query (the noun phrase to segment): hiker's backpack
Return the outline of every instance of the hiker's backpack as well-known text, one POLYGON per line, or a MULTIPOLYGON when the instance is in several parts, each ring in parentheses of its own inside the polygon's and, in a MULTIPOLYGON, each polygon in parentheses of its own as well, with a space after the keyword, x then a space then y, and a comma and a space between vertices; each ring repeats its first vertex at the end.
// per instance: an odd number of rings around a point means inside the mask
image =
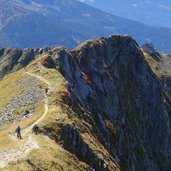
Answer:
POLYGON ((18 126, 16 129, 17 134, 20 130, 20 128, 18 126))

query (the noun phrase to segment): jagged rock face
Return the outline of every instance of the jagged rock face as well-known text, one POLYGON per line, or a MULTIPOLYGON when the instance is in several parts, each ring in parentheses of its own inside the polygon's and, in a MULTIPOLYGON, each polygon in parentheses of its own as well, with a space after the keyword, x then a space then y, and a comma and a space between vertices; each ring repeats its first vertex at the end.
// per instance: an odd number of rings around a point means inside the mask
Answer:
POLYGON ((147 43, 143 45, 142 46, 143 51, 152 55, 155 55, 156 51, 153 44, 149 43, 147 43))
POLYGON ((58 51, 58 52, 53 59, 55 62, 60 61, 60 67, 61 71, 68 83, 70 92, 76 97, 77 103, 80 103, 83 108, 90 112, 92 116, 96 119, 101 128, 102 132, 106 138, 103 143, 106 148, 119 164, 122 170, 131 171, 137 170, 148 171, 169 170, 171 167, 171 151, 169 146, 171 145, 169 131, 170 133, 170 123, 168 113, 164 104, 162 89, 159 82, 147 64, 141 51, 138 47, 135 41, 128 36, 113 36, 108 38, 102 38, 96 41, 89 41, 79 46, 78 48, 71 52, 64 48, 58 51), (104 118, 108 117, 112 123, 116 130, 115 134, 110 134, 104 118))
POLYGON ((23 67, 27 66, 31 61, 35 59, 36 56, 41 54, 45 52, 48 52, 49 48, 31 49, 23 49, 25 50, 17 49, 5 48, 1 48, 0 51, 0 79, 1 79, 7 74, 13 71, 16 71, 22 68, 23 67))
POLYGON ((109 155, 105 155, 105 158, 104 156, 97 153, 97 155, 94 149, 93 151, 88 144, 86 144, 79 130, 75 127, 71 125, 65 125, 63 128, 63 132, 64 148, 65 148, 71 152, 72 154, 76 154, 81 162, 82 161, 83 161, 89 165, 92 171, 94 170, 101 171, 110 171, 110 170, 114 171, 118 171, 120 170, 119 167, 112 157, 109 155), (110 164, 110 165, 108 164, 109 162, 110 164))

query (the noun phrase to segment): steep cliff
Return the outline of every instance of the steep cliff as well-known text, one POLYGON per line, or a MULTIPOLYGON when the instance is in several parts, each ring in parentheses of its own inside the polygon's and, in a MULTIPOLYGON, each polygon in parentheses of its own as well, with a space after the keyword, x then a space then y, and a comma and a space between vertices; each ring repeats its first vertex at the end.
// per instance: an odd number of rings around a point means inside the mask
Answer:
MULTIPOLYGON (((87 112, 88 112, 92 120, 90 120, 83 112, 80 117, 84 118, 86 122, 90 124, 93 122, 93 132, 98 140, 117 162, 123 170, 131 171, 136 170, 168 170, 171 168, 170 159, 171 155, 170 144, 170 124, 169 115, 164 102, 164 97, 162 93, 162 87, 145 60, 141 51, 135 41, 128 36, 123 36, 125 37, 115 35, 108 38, 104 38, 94 41, 88 41, 70 52, 64 48, 59 50, 53 59, 56 63, 59 62, 60 66, 60 70, 64 77, 68 82, 68 87, 72 103, 79 105, 87 112)), ((64 127, 64 143, 67 148, 85 161, 87 156, 83 156, 80 152, 83 148, 75 148, 71 142, 75 142, 75 146, 80 147, 82 140, 78 140, 77 129, 67 126, 69 127, 64 127), (74 136, 71 134, 75 132, 74 136)), ((105 169, 99 166, 96 170, 103 170, 105 169)), ((108 168, 107 170, 112 170, 108 168)))

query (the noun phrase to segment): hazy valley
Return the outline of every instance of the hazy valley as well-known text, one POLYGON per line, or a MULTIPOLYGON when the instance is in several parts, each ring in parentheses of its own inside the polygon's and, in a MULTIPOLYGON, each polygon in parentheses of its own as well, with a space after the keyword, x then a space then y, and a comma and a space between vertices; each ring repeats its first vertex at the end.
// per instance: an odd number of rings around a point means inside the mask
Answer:
POLYGON ((169 28, 149 26, 127 19, 121 18, 74 0, 58 0, 54 1, 40 0, 22 0, 6 1, 0 0, 0 57, 0 171, 103 171, 170 171, 171 166, 171 71, 170 36, 171 32, 169 28), (148 43, 141 45, 146 39, 150 39, 156 46, 148 43), (38 127, 37 133, 34 126, 38 127), (18 134, 19 125, 21 129, 18 134))

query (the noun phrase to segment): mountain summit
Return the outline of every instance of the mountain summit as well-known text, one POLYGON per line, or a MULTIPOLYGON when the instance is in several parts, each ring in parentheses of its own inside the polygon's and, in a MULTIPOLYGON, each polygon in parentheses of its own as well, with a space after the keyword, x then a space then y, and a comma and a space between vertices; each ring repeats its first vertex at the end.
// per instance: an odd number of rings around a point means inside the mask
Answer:
POLYGON ((8 1, 0 0, 0 47, 16 47, 20 48, 33 47, 40 47, 49 46, 64 45, 70 48, 74 47, 84 40, 89 39, 95 38, 101 36, 105 36, 111 34, 129 34, 135 38, 141 45, 147 40, 149 40, 155 44, 157 49, 162 51, 167 52, 171 51, 170 45, 171 43, 171 30, 166 28, 162 28, 150 27, 144 25, 130 20, 118 17, 94 8, 75 0, 55 0, 51 1, 43 0, 13 0, 15 1, 6 0, 8 1))

